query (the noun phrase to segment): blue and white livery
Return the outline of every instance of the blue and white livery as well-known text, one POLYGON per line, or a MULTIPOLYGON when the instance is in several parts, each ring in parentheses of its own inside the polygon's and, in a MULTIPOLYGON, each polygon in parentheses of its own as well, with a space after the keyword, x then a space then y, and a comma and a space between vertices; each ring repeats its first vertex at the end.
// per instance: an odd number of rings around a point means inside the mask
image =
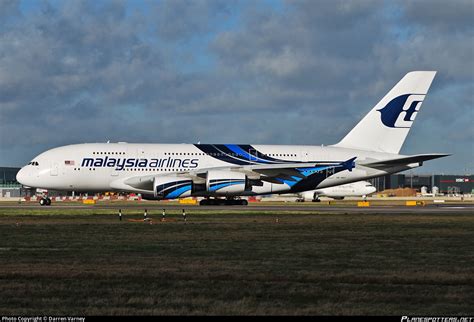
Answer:
MULTIPOLYGON (((437 72, 431 71, 416 71, 408 73, 338 144, 326 146, 276 145, 222 144, 149 144, 101 143, 70 145, 49 150, 39 155, 19 171, 16 179, 25 186, 36 188, 73 191, 115 191, 141 193, 145 198, 158 199, 171 199, 192 196, 206 197, 203 203, 210 202, 210 197, 224 197, 230 200, 237 197, 270 194, 297 193, 364 180, 421 166, 424 161, 446 156, 446 154, 430 154, 406 156, 398 154, 437 72)), ((46 198, 42 203, 49 203, 46 198)))

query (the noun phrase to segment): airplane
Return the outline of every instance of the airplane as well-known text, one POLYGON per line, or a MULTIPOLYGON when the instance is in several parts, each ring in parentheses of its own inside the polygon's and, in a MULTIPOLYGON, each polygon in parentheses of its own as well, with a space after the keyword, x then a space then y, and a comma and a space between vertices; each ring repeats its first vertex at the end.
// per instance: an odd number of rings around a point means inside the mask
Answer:
MULTIPOLYGON (((200 201, 200 205, 227 204, 247 204, 243 196, 295 193, 335 186, 391 174, 422 166, 423 162, 450 155, 446 154, 427 154, 403 155, 399 153, 436 73, 435 71, 414 71, 406 74, 340 142, 330 146, 291 145, 207 144, 136 144, 120 142, 116 143, 87 143, 62 146, 41 153, 18 172, 16 180, 26 187, 68 191, 100 192, 111 191, 142 194, 142 198, 159 200, 189 197, 205 197, 200 201)), ((46 195, 40 199, 40 205, 48 205, 52 202, 46 195)))
POLYGON ((341 200, 347 197, 365 197, 370 194, 376 191, 376 189, 370 182, 364 181, 359 181, 352 183, 336 186, 320 189, 302 192, 298 194, 298 198, 297 201, 303 202, 307 200, 318 202, 320 201, 319 197, 323 196, 328 197, 334 199, 341 200))

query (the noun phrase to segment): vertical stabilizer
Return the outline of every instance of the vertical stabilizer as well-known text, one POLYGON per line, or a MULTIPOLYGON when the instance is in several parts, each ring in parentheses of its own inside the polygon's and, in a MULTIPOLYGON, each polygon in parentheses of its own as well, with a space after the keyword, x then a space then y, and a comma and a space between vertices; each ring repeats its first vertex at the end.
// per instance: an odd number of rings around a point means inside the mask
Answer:
POLYGON ((405 75, 353 129, 338 143, 333 146, 340 147, 391 153, 398 154, 420 109, 424 99, 435 76, 436 71, 414 71, 405 75))

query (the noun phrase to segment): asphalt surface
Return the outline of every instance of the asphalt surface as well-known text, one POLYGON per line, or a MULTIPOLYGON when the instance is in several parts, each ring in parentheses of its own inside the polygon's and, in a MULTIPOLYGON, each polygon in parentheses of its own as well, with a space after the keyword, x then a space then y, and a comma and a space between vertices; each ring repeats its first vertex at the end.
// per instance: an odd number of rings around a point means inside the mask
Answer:
POLYGON ((237 211, 235 210, 246 211, 279 212, 292 211, 314 213, 359 213, 363 214, 372 213, 421 213, 425 214, 436 213, 441 213, 445 214, 454 213, 458 214, 462 213, 474 215, 474 204, 470 203, 429 204, 425 206, 385 205, 381 205, 366 207, 360 207, 349 205, 333 205, 309 203, 305 204, 291 203, 280 205, 266 205, 265 203, 253 204, 246 206, 203 206, 184 204, 151 204, 139 203, 119 204, 99 204, 94 205, 74 204, 62 204, 57 202, 50 206, 43 206, 33 203, 24 203, 0 205, 0 209, 46 209, 49 207, 52 209, 115 209, 126 209, 135 210, 139 209, 156 210, 166 209, 169 210, 177 210, 184 209, 190 212, 194 210, 214 210, 218 211, 227 210, 237 211))

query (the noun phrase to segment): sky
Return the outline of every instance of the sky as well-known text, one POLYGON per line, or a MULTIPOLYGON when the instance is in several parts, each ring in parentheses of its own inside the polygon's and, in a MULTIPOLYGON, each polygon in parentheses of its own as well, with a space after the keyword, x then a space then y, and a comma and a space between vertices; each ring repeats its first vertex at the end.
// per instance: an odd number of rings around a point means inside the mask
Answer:
POLYGON ((205 143, 227 143, 327 145, 336 143, 408 72, 414 70, 434 70, 438 72, 401 152, 405 154, 432 153, 453 153, 450 157, 427 162, 416 173, 474 174, 474 1, 422 0, 418 1, 272 0, 182 0, 160 1, 142 0, 120 1, 0 0, 0 166, 22 166, 44 150, 63 145, 88 142, 205 143))

